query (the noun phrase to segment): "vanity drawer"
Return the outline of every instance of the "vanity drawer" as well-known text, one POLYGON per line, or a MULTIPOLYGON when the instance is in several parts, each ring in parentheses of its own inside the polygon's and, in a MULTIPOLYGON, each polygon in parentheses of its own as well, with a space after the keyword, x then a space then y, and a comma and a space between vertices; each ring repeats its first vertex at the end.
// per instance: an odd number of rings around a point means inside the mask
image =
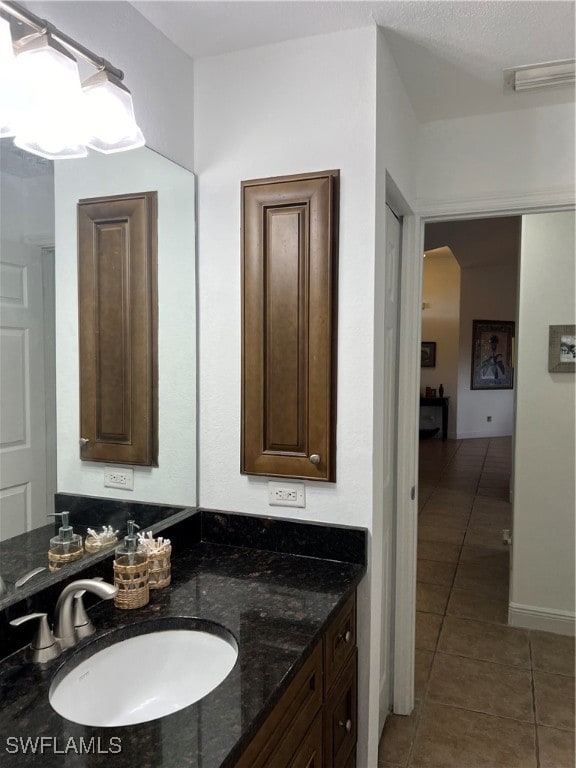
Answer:
POLYGON ((353 754, 357 738, 357 652, 355 652, 329 693, 325 702, 324 713, 324 731, 325 735, 324 754, 326 768, 346 768, 354 764, 355 758, 353 754))
POLYGON ((237 763, 235 768, 289 768, 297 750, 307 732, 311 722, 320 711, 322 704, 322 644, 319 643, 296 676, 279 702, 237 763))
POLYGON ((331 624, 325 635, 324 644, 324 666, 325 672, 324 689, 327 693, 352 654, 356 645, 356 605, 354 592, 348 600, 337 617, 331 624))

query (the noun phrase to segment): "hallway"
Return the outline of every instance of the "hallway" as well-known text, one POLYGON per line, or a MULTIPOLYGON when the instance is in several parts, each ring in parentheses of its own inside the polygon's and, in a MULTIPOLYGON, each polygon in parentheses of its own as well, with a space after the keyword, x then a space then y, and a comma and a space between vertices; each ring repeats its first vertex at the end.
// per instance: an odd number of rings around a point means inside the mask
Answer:
POLYGON ((416 628, 415 711, 408 717, 389 715, 380 745, 379 768, 574 768, 574 638, 507 627, 509 547, 502 543, 502 528, 511 528, 511 506, 508 501, 511 464, 511 438, 452 441, 429 440, 420 442, 420 510, 419 515, 416 628))

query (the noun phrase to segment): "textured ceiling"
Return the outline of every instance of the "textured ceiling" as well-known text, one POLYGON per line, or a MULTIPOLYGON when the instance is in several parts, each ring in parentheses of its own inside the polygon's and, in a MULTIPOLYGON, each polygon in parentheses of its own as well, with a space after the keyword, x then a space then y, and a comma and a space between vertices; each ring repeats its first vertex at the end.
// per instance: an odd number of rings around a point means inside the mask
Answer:
POLYGON ((317 0, 311 1, 259 0, 161 0, 136 1, 131 4, 177 45, 194 58, 214 55, 286 40, 376 24, 383 28, 413 108, 420 122, 555 104, 574 100, 574 88, 566 87, 543 93, 504 93, 503 70, 511 67, 575 57, 575 3, 571 0, 386 0, 380 2, 317 0))

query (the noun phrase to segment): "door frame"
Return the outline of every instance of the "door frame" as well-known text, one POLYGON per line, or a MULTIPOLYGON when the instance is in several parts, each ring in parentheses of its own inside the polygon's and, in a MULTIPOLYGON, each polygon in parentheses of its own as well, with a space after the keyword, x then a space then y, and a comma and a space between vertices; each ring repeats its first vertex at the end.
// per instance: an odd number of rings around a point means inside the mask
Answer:
POLYGON ((397 496, 395 536, 394 629, 393 646, 393 713, 407 715, 412 712, 414 705, 415 630, 418 503, 418 419, 419 409, 421 318, 424 234, 425 223, 474 218, 483 218, 574 210, 575 187, 566 187, 561 189, 504 196, 434 201, 419 201, 416 215, 404 216, 399 337, 399 379, 402 383, 398 393, 398 436, 397 496))

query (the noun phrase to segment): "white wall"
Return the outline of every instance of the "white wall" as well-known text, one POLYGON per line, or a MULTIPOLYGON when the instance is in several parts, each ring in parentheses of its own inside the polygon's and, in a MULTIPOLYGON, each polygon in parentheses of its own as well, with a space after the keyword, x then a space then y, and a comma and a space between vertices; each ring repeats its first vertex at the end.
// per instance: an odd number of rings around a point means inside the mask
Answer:
POLYGON ((198 233, 200 354, 200 503, 204 506, 260 514, 300 517, 309 520, 371 526, 372 357, 374 228, 375 29, 365 29, 305 39, 199 60, 195 68, 195 166, 198 177, 198 233), (239 474, 240 422, 241 302, 240 269, 240 181, 246 179, 330 169, 341 170, 338 327, 337 484, 307 482, 307 508, 285 510, 268 506, 266 480, 239 474))
MULTIPOLYGON (((374 326, 376 31, 375 27, 298 40, 201 60, 195 65, 195 169, 198 175, 198 232, 200 355, 200 434, 199 497, 202 506, 372 528, 373 509, 373 392, 374 326), (341 169, 338 326, 337 483, 306 483, 307 505, 305 509, 283 509, 267 505, 266 480, 239 474, 240 419, 240 180, 326 169, 341 169)), ((377 734, 368 735, 368 691, 371 681, 370 657, 371 587, 369 578, 364 580, 359 593, 360 657, 360 721, 359 766, 376 762, 377 734), (368 741, 373 755, 367 763, 368 741)))
POLYGON ((476 267, 469 267, 461 269, 460 322, 460 339, 459 344, 457 438, 461 439, 512 435, 514 426, 514 389, 500 390, 471 390, 471 365, 473 320, 516 321, 517 302, 518 264, 493 265, 483 264, 476 267), (492 416, 492 422, 487 421, 488 416, 492 416))
POLYGON ((495 210, 505 208, 510 197, 521 197, 529 206, 531 197, 539 201, 546 197, 564 199, 574 192, 575 146, 574 140, 575 122, 574 104, 567 103, 543 108, 485 115, 428 123, 422 126, 419 138, 418 186, 419 211, 426 213, 444 212, 447 206, 452 206, 452 212, 456 212, 469 201, 481 201, 485 207, 495 210))
POLYGON ((58 491, 181 505, 196 505, 196 336, 194 190, 194 175, 147 148, 109 156, 92 153, 84 160, 55 162, 56 274, 56 328, 58 491), (82 198, 146 191, 158 191, 158 304, 159 432, 159 468, 134 467, 134 491, 103 488, 104 464, 81 461, 79 455, 78 293, 77 286, 77 201, 82 198))
MULTIPOLYGON (((421 367, 420 386, 421 393, 425 394, 426 386, 438 390, 441 383, 444 388, 444 395, 450 397, 448 427, 449 437, 454 438, 456 434, 456 416, 458 409, 458 366, 460 326, 460 288, 461 272, 460 267, 453 254, 447 249, 442 249, 441 253, 429 252, 423 262, 423 280, 422 341, 436 341, 436 364, 434 368, 421 367)), ((422 428, 441 426, 440 408, 421 408, 422 428)))
MULTIPOLYGON (((61 2, 53 1, 24 3, 29 10, 56 25, 59 29, 124 71, 125 83, 132 93, 136 117, 145 137, 147 145, 185 167, 193 169, 193 61, 173 44, 127 2, 94 2, 83 0, 61 2)), ((91 74, 96 70, 82 64, 82 71, 91 74)))
POLYGON ((574 566, 575 514, 575 373, 548 373, 548 351, 549 325, 575 324, 575 217, 573 212, 528 215, 523 218, 521 262, 520 266, 518 360, 514 488, 513 559, 510 611, 511 623, 522 626, 538 626, 556 631, 574 632, 575 574, 574 566))

